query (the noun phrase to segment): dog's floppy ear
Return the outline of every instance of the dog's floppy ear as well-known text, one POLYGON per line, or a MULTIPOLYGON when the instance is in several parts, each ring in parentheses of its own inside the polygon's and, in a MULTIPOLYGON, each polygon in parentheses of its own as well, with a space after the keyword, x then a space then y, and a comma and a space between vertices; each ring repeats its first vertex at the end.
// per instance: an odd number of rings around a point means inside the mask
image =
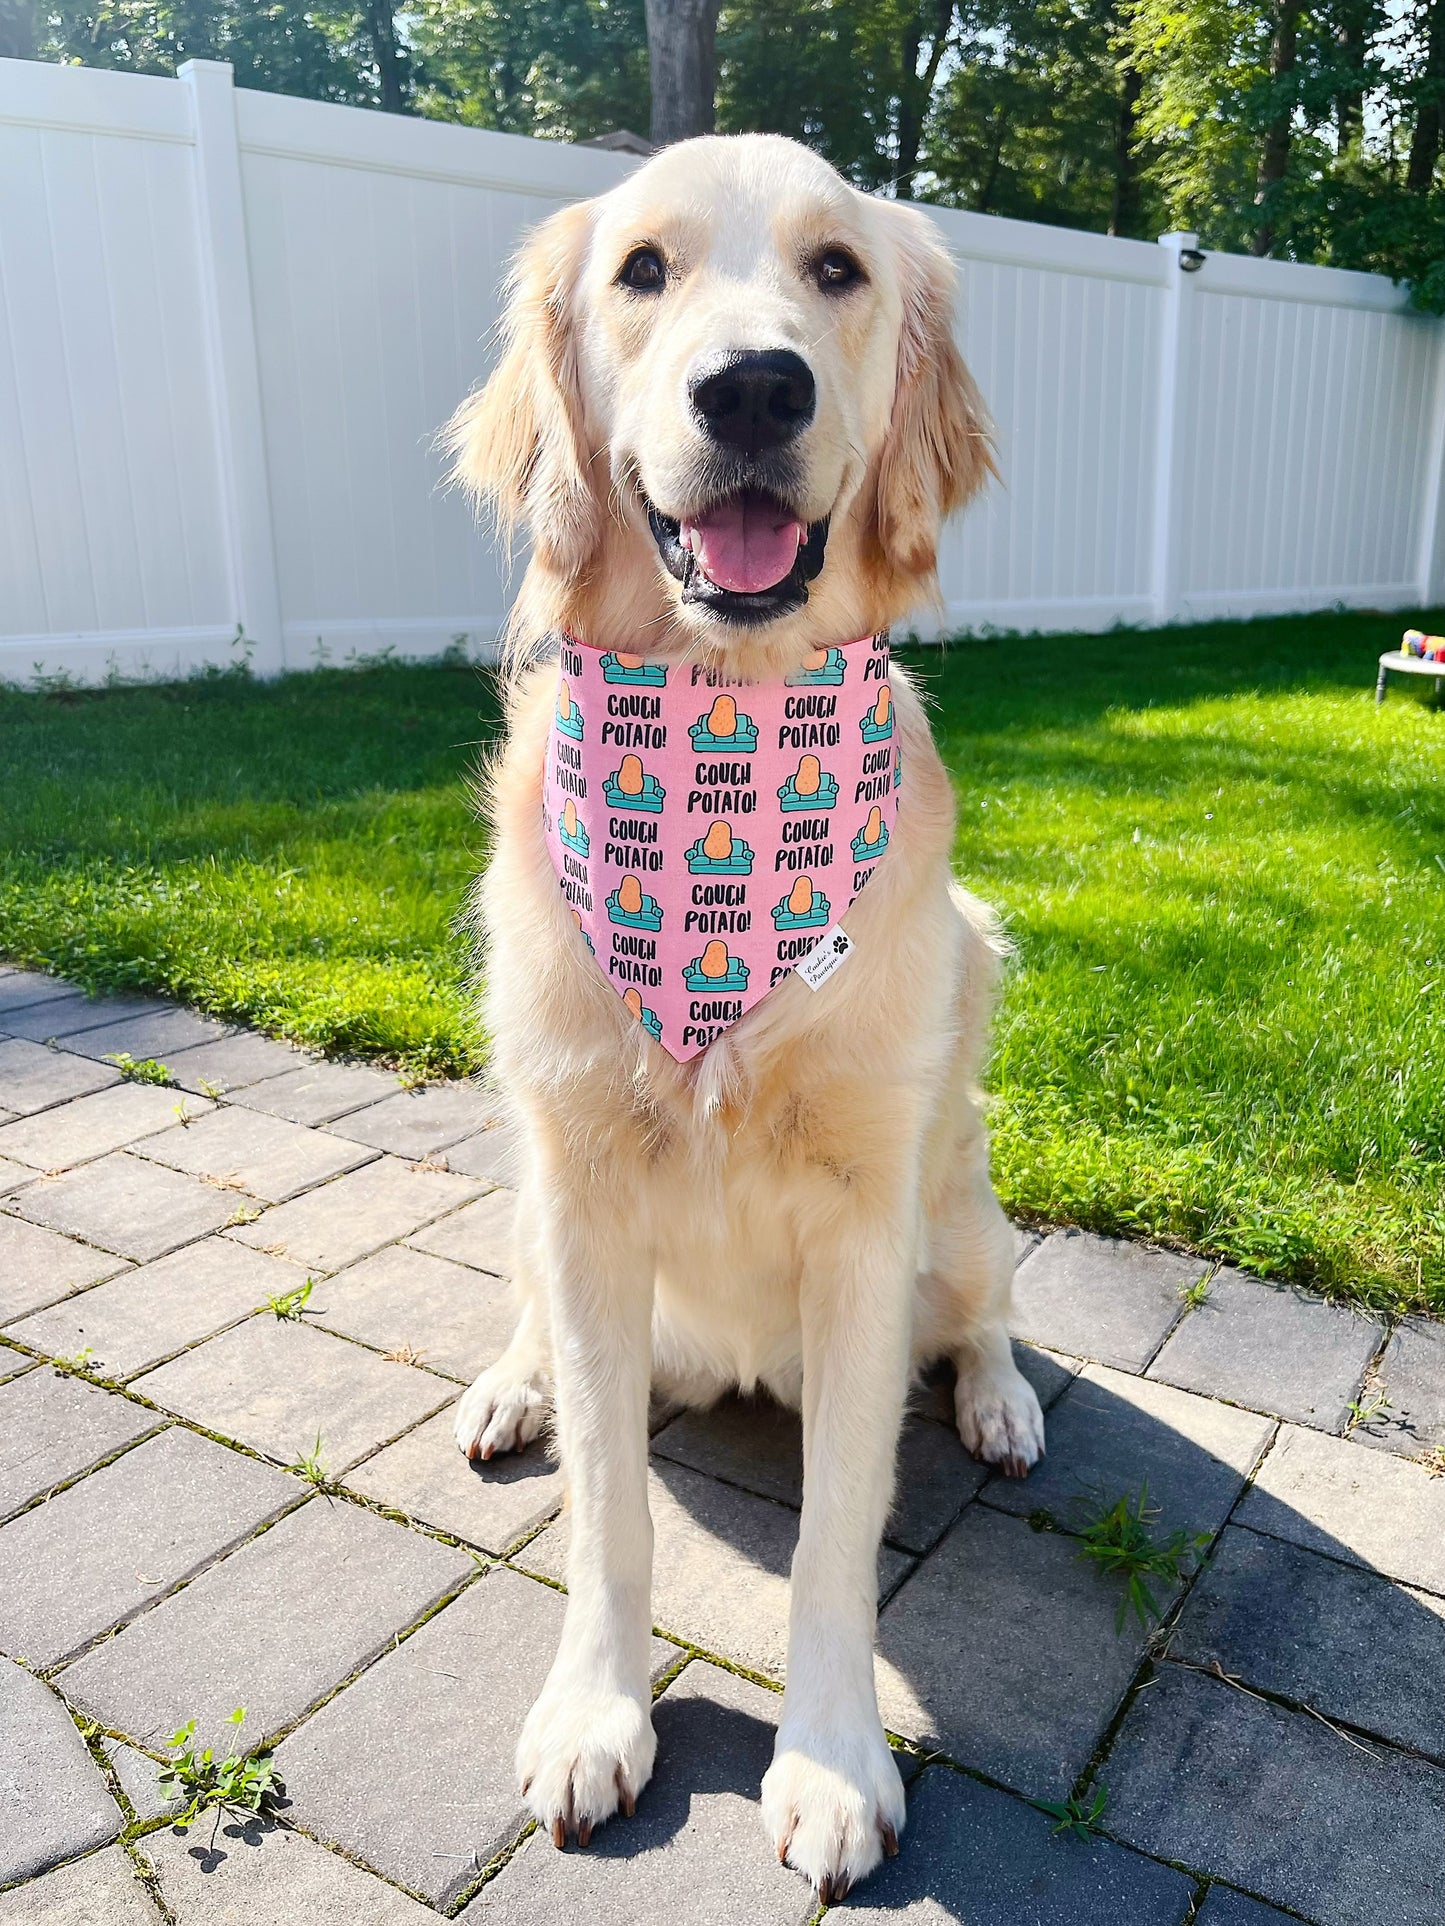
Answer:
POLYGON ((891 418, 878 469, 876 496, 877 535, 885 557, 897 569, 915 575, 932 575, 936 565, 938 537, 943 520, 974 493, 994 468, 988 413, 953 338, 954 268, 927 217, 916 210, 896 205, 888 209, 903 301, 896 382, 891 418))
POLYGON ((587 474, 573 324, 574 291, 590 224, 590 203, 570 205, 545 221, 529 236, 513 267, 500 331, 503 353, 489 380, 463 402, 442 432, 442 445, 452 458, 451 476, 491 511, 499 532, 509 543, 519 522, 530 529, 536 555, 546 568, 570 581, 582 574, 599 536, 600 506, 587 474))

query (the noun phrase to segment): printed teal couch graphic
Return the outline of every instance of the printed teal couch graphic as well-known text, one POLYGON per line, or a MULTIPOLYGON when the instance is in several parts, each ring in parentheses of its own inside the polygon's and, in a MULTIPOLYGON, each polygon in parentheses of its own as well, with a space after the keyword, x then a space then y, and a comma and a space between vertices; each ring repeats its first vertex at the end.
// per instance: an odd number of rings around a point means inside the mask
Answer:
POLYGON ((784 679, 787 687, 813 686, 840 686, 845 680, 846 663, 842 651, 835 646, 811 652, 803 667, 784 679))
POLYGON ((864 825, 854 837, 851 846, 853 857, 856 863, 871 860, 882 854, 888 845, 889 837, 887 826, 883 822, 880 809, 875 805, 870 810, 864 825))
POLYGON ((746 991, 750 971, 745 962, 729 953, 726 944, 717 938, 708 942, 701 956, 692 960, 682 972, 687 990, 695 992, 746 991))
POLYGON ((563 677, 559 683, 555 712, 555 724, 558 731, 578 743, 584 739, 584 718, 581 710, 572 698, 569 683, 563 677))
POLYGON ((630 987, 623 992, 623 1002, 634 1017, 648 1032, 655 1040, 660 1041, 662 1028, 660 1020, 655 1012, 643 1005, 639 992, 634 988, 630 987))
POLYGON ((835 776, 822 769, 817 756, 805 754, 801 758, 797 769, 778 790, 780 806, 784 812, 807 812, 831 810, 837 803, 838 785, 835 776))
POLYGON ((660 931, 662 923, 662 910, 656 899, 642 890, 639 879, 634 875, 628 874, 623 877, 617 887, 605 900, 609 919, 612 923, 654 932, 660 931))
POLYGON ((721 818, 711 824, 705 835, 687 849, 685 859, 689 872, 695 875, 751 875, 755 858, 754 851, 745 840, 735 837, 730 824, 721 818))
POLYGON ((732 751, 750 753, 756 750, 758 737, 757 727, 753 719, 739 712, 732 696, 722 693, 716 697, 708 714, 690 726, 689 733, 694 751, 732 751))
POLYGON ((875 743, 889 739, 893 733, 893 718, 890 689, 886 682, 880 686, 875 705, 867 711, 860 720, 859 728, 865 743, 875 743))
POLYGON ((827 926, 831 913, 829 899, 825 893, 816 889, 810 877, 803 873, 795 879, 787 896, 773 908, 771 914, 776 929, 780 932, 827 926))
POLYGON ((565 801, 558 829, 561 841, 577 855, 586 858, 590 852, 590 839, 585 825, 577 813, 574 801, 569 797, 565 801))
POLYGON ((602 654, 600 661, 604 681, 608 683, 650 687, 664 687, 667 679, 667 665, 656 662, 648 662, 637 655, 610 653, 602 654))
POLYGON ((639 757, 630 753, 623 757, 621 764, 607 779, 604 788, 604 798, 610 809, 633 810, 656 814, 662 811, 666 792, 658 779, 645 771, 639 757))

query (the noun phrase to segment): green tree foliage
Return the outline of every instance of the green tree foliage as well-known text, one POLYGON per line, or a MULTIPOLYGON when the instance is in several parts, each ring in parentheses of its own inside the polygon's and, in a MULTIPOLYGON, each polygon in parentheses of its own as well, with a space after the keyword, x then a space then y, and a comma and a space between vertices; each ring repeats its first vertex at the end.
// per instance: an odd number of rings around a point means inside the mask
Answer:
MULTIPOLYGON (((1379 270, 1410 281, 1417 304, 1445 309, 1445 0, 724 0, 718 28, 718 128, 783 131, 814 144, 861 187, 1007 215, 1146 237, 1168 225, 1196 229, 1206 246, 1379 270)), ((239 84, 577 141, 623 127, 642 132, 651 119, 644 0, 339 0, 311 9, 295 0, 0 0, 0 54, 167 73, 192 56, 231 60, 239 84)))

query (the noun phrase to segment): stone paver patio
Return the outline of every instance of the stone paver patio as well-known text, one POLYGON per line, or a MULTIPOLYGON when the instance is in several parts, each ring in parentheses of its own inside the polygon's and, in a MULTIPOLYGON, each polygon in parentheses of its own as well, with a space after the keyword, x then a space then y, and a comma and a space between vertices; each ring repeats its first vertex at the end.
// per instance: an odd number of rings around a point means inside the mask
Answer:
MULTIPOLYGON (((801 1479, 797 1421, 768 1406, 658 1416, 653 1461, 658 1771, 636 1814, 565 1854, 528 1828, 512 1777, 512 1743, 556 1644, 567 1529, 560 1473, 541 1449, 471 1468, 451 1445, 449 1406, 506 1341, 510 1144, 488 1091, 460 1084, 412 1092, 375 1068, 330 1064, 143 997, 93 1001, 51 978, 0 968, 0 1926, 423 1926, 427 1919, 803 1925, 818 1913, 809 1888, 770 1857, 756 1810, 776 1717, 801 1479), (194 1717, 200 1741, 224 1743, 243 1704, 246 1744, 272 1743, 287 1792, 281 1822, 172 1825, 155 1779, 171 1729, 194 1717), (175 1087, 126 1083, 106 1056, 161 1058, 175 1087), (286 1320, 267 1306, 310 1281, 310 1297, 286 1320)), ((1445 1903, 1445 1329, 1418 1319, 1390 1325, 1224 1270, 1195 1303, 1203 1261, 1066 1230, 1020 1237, 1016 1350, 1049 1410, 1049 1456, 1024 1485, 988 1475, 957 1443, 944 1384, 920 1387, 901 1445, 899 1495, 880 1560, 879 1695, 911 1789, 903 1853, 835 1910, 865 1918, 1003 1926, 1255 1926, 1293 1917, 1332 1926, 1441 1926, 1445 1903), (1119 1617, 1122 1589, 1078 1557, 1080 1515, 1147 1486, 1160 1530, 1209 1535, 1198 1574, 1165 1588, 1157 1626, 1119 1617), (1058 1831, 1038 1802, 1093 1799, 1108 1794, 1093 1836, 1058 1831)))

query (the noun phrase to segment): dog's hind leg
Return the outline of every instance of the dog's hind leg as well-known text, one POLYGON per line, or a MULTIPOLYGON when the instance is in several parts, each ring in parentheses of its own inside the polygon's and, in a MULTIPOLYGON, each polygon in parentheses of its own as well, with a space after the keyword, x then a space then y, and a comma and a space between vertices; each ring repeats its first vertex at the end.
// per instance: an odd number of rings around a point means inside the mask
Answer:
POLYGON ((536 1237, 537 1216, 524 1189, 519 1198, 514 1246, 513 1288, 520 1314, 512 1337, 502 1356, 475 1379, 458 1404, 453 1430, 459 1448, 470 1458, 487 1460, 500 1453, 522 1450, 538 1435, 552 1407, 552 1350, 545 1289, 536 1237))
POLYGON ((915 1334, 915 1359, 924 1363, 944 1354, 956 1365, 955 1412, 960 1439, 975 1457, 1019 1478, 1044 1454, 1044 1423, 1037 1396, 1014 1362, 1007 1328, 1015 1262, 1014 1231, 996 1199, 988 1175, 987 1137, 971 1098, 964 1095, 953 1120, 963 1126, 952 1143, 943 1173, 927 1188, 927 1269, 920 1279, 915 1334))

